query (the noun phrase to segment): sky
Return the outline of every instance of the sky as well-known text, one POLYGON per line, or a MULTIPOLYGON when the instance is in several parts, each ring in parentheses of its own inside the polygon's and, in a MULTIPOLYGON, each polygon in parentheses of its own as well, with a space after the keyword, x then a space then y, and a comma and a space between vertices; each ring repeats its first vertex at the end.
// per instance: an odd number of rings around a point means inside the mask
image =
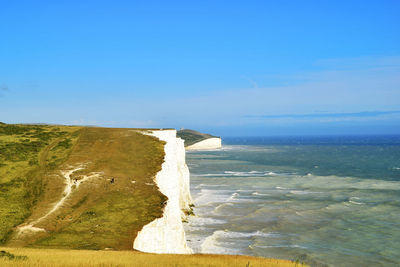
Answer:
POLYGON ((8 123, 46 123, 116 127, 189 128, 224 136, 314 135, 355 134, 400 134, 400 1, 311 1, 232 1, 89 1, 37 1, 0 0, 0 121, 8 123))

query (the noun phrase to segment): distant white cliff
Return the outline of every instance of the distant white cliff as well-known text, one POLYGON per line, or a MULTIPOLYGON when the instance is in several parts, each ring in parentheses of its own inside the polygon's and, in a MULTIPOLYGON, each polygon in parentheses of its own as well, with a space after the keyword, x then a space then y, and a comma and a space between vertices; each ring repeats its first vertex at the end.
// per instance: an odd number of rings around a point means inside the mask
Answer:
POLYGON ((176 136, 176 130, 161 130, 159 131, 154 131, 150 134, 166 142, 164 147, 165 155, 161 170, 156 175, 155 180, 161 192, 169 198, 164 209, 163 217, 159 218, 144 226, 137 236, 133 244, 133 248, 140 251, 154 253, 168 253, 189 254, 194 252, 187 245, 182 221, 185 217, 184 210, 189 210, 192 199, 190 194, 189 179, 189 170, 185 162, 185 154, 184 141, 176 136))
POLYGON ((212 137, 201 141, 186 147, 186 150, 204 150, 219 149, 222 147, 221 142, 221 138, 216 137, 212 137))

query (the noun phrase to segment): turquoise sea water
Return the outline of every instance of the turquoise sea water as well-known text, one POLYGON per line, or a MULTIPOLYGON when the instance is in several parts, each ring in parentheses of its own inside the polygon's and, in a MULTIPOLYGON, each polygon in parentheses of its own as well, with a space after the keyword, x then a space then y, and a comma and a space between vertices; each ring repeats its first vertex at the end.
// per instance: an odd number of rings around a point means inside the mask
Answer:
POLYGON ((220 150, 187 153, 187 160, 191 174, 191 189, 195 204, 195 214, 185 226, 188 243, 196 252, 213 253, 241 254, 298 260, 317 266, 400 266, 400 136, 362 136, 356 137, 236 138, 224 139, 224 148, 220 150))

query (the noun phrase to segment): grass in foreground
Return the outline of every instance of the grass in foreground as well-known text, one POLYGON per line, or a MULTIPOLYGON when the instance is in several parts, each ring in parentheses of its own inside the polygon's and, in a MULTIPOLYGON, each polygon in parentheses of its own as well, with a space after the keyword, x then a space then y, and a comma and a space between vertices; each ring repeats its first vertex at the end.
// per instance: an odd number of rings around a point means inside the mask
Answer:
POLYGON ((0 249, 12 254, 16 257, 27 257, 26 259, 20 258, 20 260, 11 260, 6 257, 0 257, 0 266, 141 266, 213 266, 217 267, 228 266, 255 267, 259 266, 268 267, 297 267, 306 266, 299 263, 284 260, 270 259, 246 256, 214 255, 204 255, 196 254, 192 255, 158 254, 150 254, 131 251, 107 251, 73 250, 45 249, 13 248, 0 248, 0 249))

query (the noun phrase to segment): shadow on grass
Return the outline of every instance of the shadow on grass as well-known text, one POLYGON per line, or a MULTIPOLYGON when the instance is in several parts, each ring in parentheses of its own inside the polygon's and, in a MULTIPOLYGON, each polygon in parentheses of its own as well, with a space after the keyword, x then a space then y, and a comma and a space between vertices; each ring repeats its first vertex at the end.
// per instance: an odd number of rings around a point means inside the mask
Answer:
POLYGON ((4 258, 10 260, 17 260, 15 261, 22 260, 26 260, 29 258, 26 256, 16 256, 13 254, 3 250, 1 251, 0 252, 0 258, 4 258))

